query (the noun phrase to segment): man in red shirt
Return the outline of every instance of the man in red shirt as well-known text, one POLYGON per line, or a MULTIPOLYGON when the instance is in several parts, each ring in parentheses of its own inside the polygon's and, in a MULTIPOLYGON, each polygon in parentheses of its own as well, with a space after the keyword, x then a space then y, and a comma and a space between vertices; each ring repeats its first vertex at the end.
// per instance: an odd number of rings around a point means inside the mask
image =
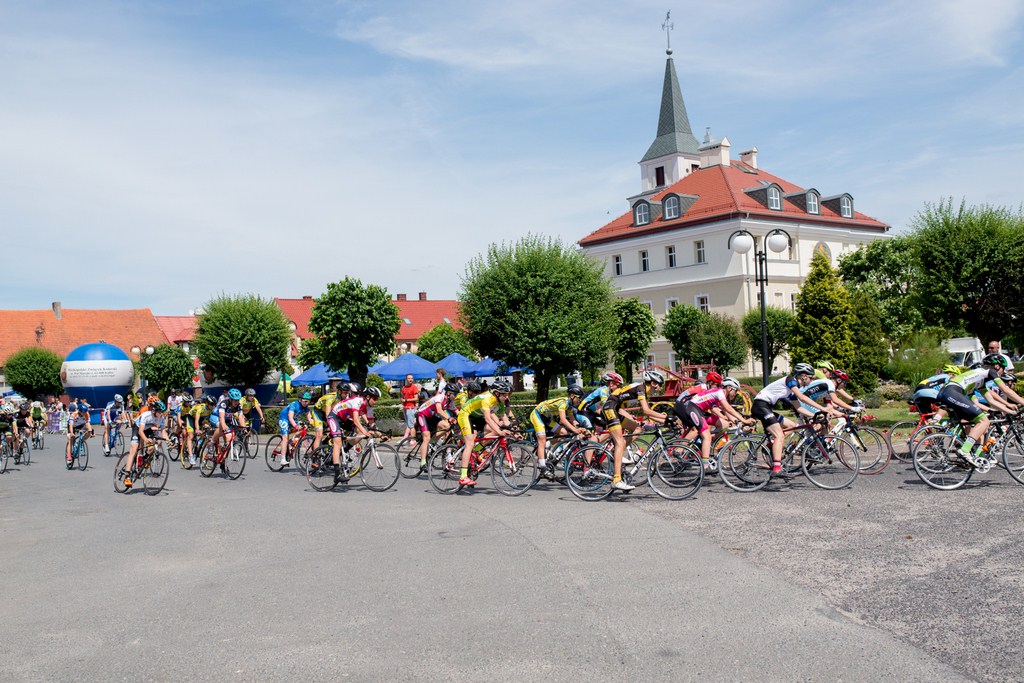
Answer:
POLYGON ((420 387, 414 382, 414 378, 412 374, 408 374, 401 389, 402 405, 405 418, 406 428, 403 438, 415 436, 415 429, 417 418, 417 408, 420 391, 420 387))

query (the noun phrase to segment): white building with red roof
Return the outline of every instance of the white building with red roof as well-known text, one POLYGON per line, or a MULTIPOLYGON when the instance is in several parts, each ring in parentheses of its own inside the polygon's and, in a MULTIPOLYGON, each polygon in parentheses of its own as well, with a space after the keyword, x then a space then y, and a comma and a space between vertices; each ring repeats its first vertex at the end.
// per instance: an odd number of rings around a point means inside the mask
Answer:
MULTIPOLYGON (((667 59, 657 137, 641 161, 641 192, 628 199, 629 211, 581 239, 579 243, 586 253, 604 264, 620 297, 635 297, 648 305, 659 320, 676 304, 685 303, 740 319, 751 308, 759 307, 760 293, 755 281, 754 249, 743 255, 727 248, 731 234, 744 229, 755 237, 760 249, 767 232, 781 228, 791 236, 791 246, 780 254, 768 250, 767 306, 793 308, 814 251, 824 251, 835 265, 840 255, 868 242, 886 237, 890 226, 857 210, 854 197, 849 192, 799 186, 759 168, 756 147, 740 153, 738 160, 732 159, 729 139, 714 140, 707 134, 702 145, 693 137, 672 58, 667 59)), ((678 361, 667 340, 659 337, 653 342, 649 355, 650 362, 674 367, 678 361)), ((751 359, 746 371, 753 375, 758 369, 751 359)), ((775 367, 785 369, 785 359, 778 358, 775 367)))

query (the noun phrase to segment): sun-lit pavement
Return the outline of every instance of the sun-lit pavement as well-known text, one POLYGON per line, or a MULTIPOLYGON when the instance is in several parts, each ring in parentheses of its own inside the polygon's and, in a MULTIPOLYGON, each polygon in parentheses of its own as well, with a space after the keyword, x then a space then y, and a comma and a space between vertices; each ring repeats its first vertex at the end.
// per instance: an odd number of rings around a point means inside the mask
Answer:
POLYGON ((0 610, 0 680, 315 680, 347 678, 351 680, 960 680, 957 671, 994 680, 1021 678, 1022 667, 1001 644, 1011 644, 1020 600, 1007 590, 1019 573, 1019 550, 1008 548, 1021 490, 1006 477, 988 476, 994 485, 946 495, 921 489, 902 470, 862 481, 850 492, 821 492, 797 482, 786 488, 742 496, 713 484, 689 501, 669 503, 642 491, 602 503, 584 503, 550 483, 519 499, 500 496, 483 480, 477 493, 450 497, 434 494, 426 480, 400 480, 393 490, 379 494, 356 487, 316 494, 294 473, 273 474, 256 458, 240 480, 204 479, 173 464, 166 492, 153 498, 112 492, 113 461, 94 454, 87 472, 65 471, 56 436, 28 467, 0 474, 0 524, 4 597, 0 610), (952 526, 953 509, 978 505, 980 526, 952 526), (996 635, 981 652, 963 633, 980 625, 996 635), (942 592, 928 601, 919 593, 923 585, 942 592))

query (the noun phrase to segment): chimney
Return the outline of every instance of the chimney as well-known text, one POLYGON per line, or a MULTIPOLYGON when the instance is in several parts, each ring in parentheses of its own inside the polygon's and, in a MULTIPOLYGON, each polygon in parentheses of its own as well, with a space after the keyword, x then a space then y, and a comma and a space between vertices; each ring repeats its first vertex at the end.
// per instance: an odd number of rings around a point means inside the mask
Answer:
POLYGON ((403 293, 400 293, 396 295, 397 302, 398 301, 406 301, 407 299, 407 295, 403 293))
POLYGON ((747 165, 756 170, 758 168, 757 163, 757 155, 758 151, 756 147, 750 149, 740 153, 740 160, 747 165))
POLYGON ((304 300, 311 300, 314 298, 310 295, 305 295, 301 298, 304 300))
POLYGON ((55 316, 57 320, 62 320, 62 306, 60 301, 53 301, 52 304, 52 309, 55 316))
POLYGON ((421 301, 426 301, 427 299, 427 293, 425 292, 419 292, 418 295, 418 300, 421 301))
POLYGON ((707 142, 699 147, 700 159, 700 165, 702 169, 720 165, 723 166, 728 166, 730 162, 730 149, 731 145, 726 137, 719 141, 710 140, 707 136, 707 142))

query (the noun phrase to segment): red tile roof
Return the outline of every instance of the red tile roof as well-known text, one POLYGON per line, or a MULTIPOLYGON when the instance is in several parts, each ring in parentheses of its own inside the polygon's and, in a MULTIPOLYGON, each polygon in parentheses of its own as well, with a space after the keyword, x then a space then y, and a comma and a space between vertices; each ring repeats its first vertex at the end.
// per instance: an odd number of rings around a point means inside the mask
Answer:
POLYGON ((5 363, 12 354, 26 347, 42 347, 53 351, 63 357, 79 345, 103 341, 115 345, 130 354, 133 346, 141 347, 166 343, 166 338, 161 331, 149 309, 113 310, 93 310, 63 309, 59 321, 52 309, 23 311, 0 311, 0 362, 5 363))
POLYGON ((754 169, 740 161, 732 161, 730 166, 714 166, 694 171, 672 185, 649 197, 650 201, 661 202, 667 194, 691 195, 699 197, 679 218, 668 221, 659 216, 653 219, 650 224, 640 227, 633 227, 633 213, 629 211, 580 240, 580 245, 585 247, 729 218, 745 214, 780 222, 790 221, 884 232, 888 225, 855 210, 853 219, 843 218, 821 202, 820 215, 810 214, 784 197, 781 211, 770 210, 748 194, 745 190, 765 187, 770 183, 778 184, 784 194, 802 192, 806 189, 759 169, 754 169))
POLYGON ((194 338, 197 325, 197 320, 195 316, 155 316, 156 322, 169 343, 176 344, 183 342, 191 342, 194 338))
POLYGON ((314 336, 307 330, 313 307, 315 303, 311 296, 298 299, 289 299, 275 298, 275 302, 283 312, 286 318, 296 325, 295 333, 301 339, 308 339, 314 336))

